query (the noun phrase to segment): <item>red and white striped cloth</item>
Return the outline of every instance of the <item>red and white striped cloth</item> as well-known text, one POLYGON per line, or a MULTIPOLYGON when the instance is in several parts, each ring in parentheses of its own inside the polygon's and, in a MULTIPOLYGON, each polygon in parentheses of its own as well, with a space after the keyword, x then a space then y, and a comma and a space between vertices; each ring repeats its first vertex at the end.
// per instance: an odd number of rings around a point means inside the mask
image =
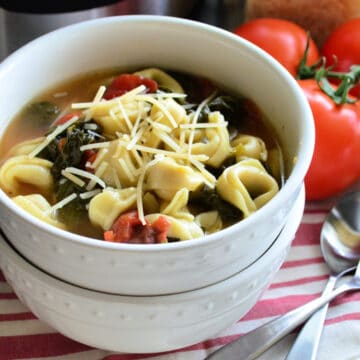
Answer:
MULTIPOLYGON (((215 338, 177 351, 158 354, 118 354, 91 348, 63 336, 36 318, 17 298, 0 272, 0 360, 17 359, 94 360, 137 360, 141 359, 158 360, 202 360, 211 352, 277 316, 282 314, 317 297, 324 288, 328 274, 328 269, 322 258, 319 245, 319 236, 323 221, 335 198, 324 203, 308 203, 300 226, 290 252, 285 262, 270 286, 252 310, 242 319, 215 338)), ((360 292, 353 292, 340 297, 331 303, 322 337, 318 355, 318 360, 360 360, 360 292)), ((297 333, 292 333, 263 355, 259 359, 284 359, 297 333)))

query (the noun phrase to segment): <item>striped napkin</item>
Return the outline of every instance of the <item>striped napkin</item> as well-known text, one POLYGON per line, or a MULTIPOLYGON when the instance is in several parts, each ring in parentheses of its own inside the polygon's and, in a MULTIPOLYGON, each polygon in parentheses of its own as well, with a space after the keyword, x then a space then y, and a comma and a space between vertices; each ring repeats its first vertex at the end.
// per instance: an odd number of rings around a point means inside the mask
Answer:
MULTIPOLYGON (((319 245, 319 239, 322 222, 336 198, 320 203, 307 203, 302 221, 291 248, 289 255, 270 286, 264 293, 253 309, 235 324, 224 331, 216 337, 209 340, 177 351, 154 354, 118 354, 88 347, 63 336, 35 317, 17 298, 0 272, 0 360, 11 359, 98 360, 137 360, 141 359, 160 360, 201 360, 220 347, 238 338, 243 334, 282 314, 319 296, 325 285, 329 271, 323 260, 319 245)), ((360 292, 353 292, 339 297, 331 303, 320 344, 318 360, 360 360, 360 292)), ((258 359, 265 360, 284 359, 296 335, 294 331, 258 359)))

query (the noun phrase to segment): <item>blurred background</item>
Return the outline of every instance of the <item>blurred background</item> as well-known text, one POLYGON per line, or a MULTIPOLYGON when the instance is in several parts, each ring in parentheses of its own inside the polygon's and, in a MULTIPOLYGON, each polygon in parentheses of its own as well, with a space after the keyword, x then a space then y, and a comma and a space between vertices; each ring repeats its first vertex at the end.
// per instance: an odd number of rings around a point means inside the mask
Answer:
POLYGON ((16 49, 35 38, 57 28, 81 21, 107 16, 134 14, 152 14, 174 16, 197 20, 231 30, 243 21, 245 0, 117 0, 84 0, 52 2, 34 0, 26 2, 22 0, 0 0, 0 61, 16 49))
POLYGON ((22 45, 39 36, 63 26, 86 20, 107 16, 135 14, 145 14, 173 16, 197 20, 232 31, 244 21, 260 17, 273 17, 286 19, 294 22, 310 31, 312 37, 320 48, 329 33, 342 23, 351 18, 360 16, 360 0, 302 0, 178 0, 92 0, 54 1, 33 0, 29 1, 17 0, 0 0, 0 61, 22 45))

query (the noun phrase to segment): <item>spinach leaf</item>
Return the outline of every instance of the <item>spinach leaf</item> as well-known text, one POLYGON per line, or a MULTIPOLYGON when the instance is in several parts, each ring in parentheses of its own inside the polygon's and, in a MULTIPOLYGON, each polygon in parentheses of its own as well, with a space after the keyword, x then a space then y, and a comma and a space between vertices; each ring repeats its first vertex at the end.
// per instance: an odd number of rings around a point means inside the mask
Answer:
MULTIPOLYGON (((87 218, 87 213, 86 206, 89 200, 83 200, 78 195, 75 199, 58 210, 58 215, 60 220, 67 224, 71 228, 76 228, 83 220, 87 218)), ((59 201, 74 193, 78 194, 85 191, 74 183, 68 180, 65 181, 59 182, 56 183, 55 194, 57 201, 59 201)))
POLYGON ((190 193, 189 201, 189 205, 194 206, 201 211, 218 210, 219 214, 223 221, 228 222, 232 222, 240 220, 243 216, 242 211, 228 202, 222 199, 217 193, 216 189, 212 189, 205 185, 202 190, 195 192, 190 193))
MULTIPOLYGON (((64 168, 71 167, 84 168, 84 154, 80 149, 81 145, 102 141, 102 128, 93 122, 88 122, 78 121, 62 132, 44 149, 37 155, 53 162, 51 172, 55 181, 55 193, 56 201, 58 202, 70 195, 74 193, 79 194, 86 191, 86 188, 80 187, 71 181, 64 178, 61 173, 64 168), (97 126, 91 126, 91 131, 87 125, 91 123, 97 126)), ((87 216, 86 206, 89 200, 84 200, 77 196, 74 200, 58 210, 59 218, 71 228, 76 228, 79 224, 83 223, 87 216)))
MULTIPOLYGON (((101 135, 103 130, 100 126, 96 124, 96 130, 88 130, 85 125, 90 123, 88 122, 81 122, 76 123, 65 130, 60 134, 43 150, 42 150, 38 156, 53 162, 51 172, 55 180, 59 180, 61 177, 61 171, 67 167, 81 167, 83 159, 83 152, 79 149, 83 145, 98 142, 102 137, 101 135)), ((96 123, 90 122, 92 124, 96 123)))
POLYGON ((207 170, 217 178, 222 174, 224 170, 230 166, 234 165, 236 162, 236 158, 233 156, 231 156, 224 160, 224 161, 221 165, 217 167, 213 167, 209 165, 206 165, 206 170, 207 170))

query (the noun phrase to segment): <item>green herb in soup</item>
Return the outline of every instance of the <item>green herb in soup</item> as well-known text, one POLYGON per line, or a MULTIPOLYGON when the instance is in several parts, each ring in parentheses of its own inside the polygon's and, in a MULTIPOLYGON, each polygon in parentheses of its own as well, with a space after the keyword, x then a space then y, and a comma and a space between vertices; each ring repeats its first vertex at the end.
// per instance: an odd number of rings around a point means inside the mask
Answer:
POLYGON ((220 230, 246 218, 263 206, 277 194, 284 178, 282 154, 275 135, 266 125, 265 119, 251 100, 231 93, 206 79, 178 72, 151 68, 132 72, 108 72, 88 74, 63 84, 41 95, 23 109, 10 125, 0 145, 1 164, 0 173, 0 186, 18 205, 41 220, 68 231, 110 242, 141 243, 159 243, 174 242, 197 238, 220 230))

